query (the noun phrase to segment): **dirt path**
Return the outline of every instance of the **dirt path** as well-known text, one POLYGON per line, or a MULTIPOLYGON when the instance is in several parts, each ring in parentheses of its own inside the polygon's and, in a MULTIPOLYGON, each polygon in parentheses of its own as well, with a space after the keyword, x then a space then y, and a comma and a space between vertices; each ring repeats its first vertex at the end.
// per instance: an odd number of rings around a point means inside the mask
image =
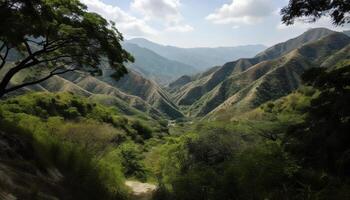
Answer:
POLYGON ((131 189, 132 193, 132 198, 135 200, 150 200, 152 196, 152 195, 157 188, 157 186, 153 184, 147 183, 143 183, 136 181, 126 181, 125 184, 127 186, 131 189))

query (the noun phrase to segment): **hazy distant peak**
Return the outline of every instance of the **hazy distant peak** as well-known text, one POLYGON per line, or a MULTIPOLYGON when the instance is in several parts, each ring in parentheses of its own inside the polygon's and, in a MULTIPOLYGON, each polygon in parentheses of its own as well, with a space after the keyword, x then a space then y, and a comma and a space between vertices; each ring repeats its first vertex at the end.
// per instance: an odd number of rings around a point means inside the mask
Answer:
POLYGON ((186 64, 195 68, 201 71, 204 71, 214 66, 222 65, 230 61, 235 60, 241 58, 253 57, 258 53, 266 49, 266 46, 260 44, 256 45, 246 45, 227 47, 206 47, 188 48, 184 48, 172 46, 168 46, 156 43, 148 40, 144 38, 133 38, 125 42, 128 43, 132 43, 148 49, 167 59, 175 61, 186 64))
POLYGON ((159 46, 176 48, 185 49, 226 49, 235 48, 239 48, 244 47, 242 48, 251 47, 257 47, 266 48, 268 47, 262 44, 253 44, 241 45, 223 46, 208 47, 204 46, 194 47, 181 47, 170 45, 162 44, 149 40, 145 38, 132 38, 134 39, 127 40, 124 42, 136 44, 140 46, 149 45, 155 45, 159 46))

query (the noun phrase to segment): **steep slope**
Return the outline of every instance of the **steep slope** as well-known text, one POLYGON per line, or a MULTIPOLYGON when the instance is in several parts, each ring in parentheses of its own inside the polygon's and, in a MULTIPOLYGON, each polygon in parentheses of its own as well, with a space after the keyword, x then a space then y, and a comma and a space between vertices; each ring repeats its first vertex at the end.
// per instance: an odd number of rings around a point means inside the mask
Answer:
POLYGON ((184 64, 180 62, 167 59, 148 49, 139 46, 135 44, 126 42, 123 45, 124 48, 133 55, 135 59, 134 63, 129 64, 129 67, 139 72, 147 78, 155 81, 160 84, 165 85, 178 78, 184 75, 192 75, 198 72, 198 70, 190 65, 184 64))
POLYGON ((139 97, 167 116, 171 118, 176 118, 183 117, 183 115, 178 109, 171 99, 168 93, 159 86, 158 84, 151 80, 145 78, 137 72, 130 70, 128 74, 116 81, 111 75, 114 72, 108 68, 103 68, 103 77, 100 77, 101 80, 119 89, 123 92, 131 95, 139 97))
POLYGON ((327 58, 321 65, 321 67, 330 68, 338 67, 342 67, 348 65, 350 65, 350 44, 346 46, 346 47, 332 55, 327 58))
MULTIPOLYGON (((114 106, 116 108, 122 113, 128 115, 150 116, 151 117, 157 119, 165 117, 165 115, 145 101, 139 97, 127 94, 112 86, 107 83, 100 80, 84 72, 77 71, 64 74, 60 76, 55 76, 41 83, 31 86, 25 88, 14 92, 10 94, 10 96, 22 94, 29 91, 36 91, 59 92, 68 92, 82 96, 88 97, 97 100, 97 101, 110 106, 114 106)), ((22 71, 12 82, 13 84, 17 84, 23 81, 21 77, 26 77, 22 74, 31 73, 27 71, 22 71)))
POLYGON ((68 187, 63 182, 64 177, 62 173, 55 168, 47 169, 43 169, 43 166, 38 166, 38 155, 36 155, 32 143, 31 138, 12 132, 7 133, 0 130, 0 155, 1 159, 0 166, 0 199, 5 200, 11 200, 19 198, 22 199, 34 198, 47 199, 70 199, 71 195, 68 187))
POLYGON ((169 84, 167 88, 171 93, 175 93, 179 91, 182 87, 191 82, 202 78, 207 76, 214 72, 220 68, 220 66, 215 66, 217 67, 213 67, 206 71, 195 75, 193 76, 188 76, 186 75, 181 77, 169 84))
POLYGON ((189 106, 193 104, 212 90, 225 80, 227 78, 235 74, 240 73, 257 64, 263 61, 273 59, 284 55, 288 53, 293 49, 298 48, 308 43, 316 41, 321 38, 335 32, 325 29, 311 29, 298 37, 276 45, 257 55, 256 57, 248 59, 240 59, 236 61, 227 63, 221 67, 212 69, 207 72, 205 76, 199 76, 198 78, 194 78, 190 83, 188 83, 180 89, 177 90, 174 95, 177 103, 182 106, 189 106))
MULTIPOLYGON (((89 96, 96 99, 96 94, 99 98, 98 99, 102 102, 101 95, 104 95, 105 102, 107 99, 114 102, 113 105, 118 107, 121 110, 125 109, 125 103, 130 107, 131 107, 148 114, 153 117, 158 116, 162 116, 161 112, 160 112, 154 108, 149 104, 140 98, 139 97, 127 94, 110 85, 91 76, 85 76, 84 74, 80 74, 75 76, 68 74, 64 75, 65 80, 68 80, 78 87, 82 88, 87 91, 94 95, 89 96)), ((50 89, 48 90, 51 92, 54 91, 50 89)), ((60 91, 68 91, 64 89, 60 91)), ((48 87, 43 86, 46 88, 48 87)), ((56 91, 55 92, 58 90, 53 90, 56 91)))
MULTIPOLYGON (((100 102, 117 108, 125 114, 132 115, 148 115, 154 118, 161 118, 165 117, 173 119, 183 117, 183 115, 172 101, 168 93, 161 88, 158 84, 141 76, 138 72, 132 71, 117 82, 111 76, 115 71, 111 69, 103 69, 104 76, 91 76, 89 73, 78 71, 67 73, 60 76, 55 76, 44 82, 16 91, 10 94, 12 96, 22 94, 29 91, 69 92, 83 96, 92 98, 100 102)), ((16 85, 23 82, 25 77, 33 72, 27 70, 23 70, 12 80, 12 84, 16 85)))
POLYGON ((350 41, 349 37, 341 33, 334 33, 318 41, 311 43, 299 48, 280 58, 273 60, 260 63, 240 74, 227 79, 210 94, 210 98, 206 99, 197 115, 204 115, 214 109, 209 115, 211 117, 219 115, 224 112, 229 112, 233 115, 256 107, 268 101, 277 99, 288 94, 300 86, 300 75, 307 69, 314 67, 332 67, 336 58, 338 62, 349 59, 350 54, 349 47, 350 41))
POLYGON ((325 28, 316 28, 308 31, 296 38, 294 38, 283 43, 281 43, 269 48, 263 52, 258 54, 256 57, 258 57, 262 60, 273 59, 290 52, 295 49, 300 47, 302 43, 303 44, 307 44, 307 43, 315 41, 321 38, 335 32, 325 28))
POLYGON ((265 49, 266 47, 262 45, 251 45, 232 47, 205 48, 182 48, 171 46, 166 46, 155 43, 142 38, 136 38, 128 41, 129 43, 133 43, 145 48, 149 49, 166 58, 184 63, 193 66, 202 71, 203 71, 213 66, 222 65, 227 62, 235 59, 242 58, 251 57, 255 55, 259 52, 265 49))

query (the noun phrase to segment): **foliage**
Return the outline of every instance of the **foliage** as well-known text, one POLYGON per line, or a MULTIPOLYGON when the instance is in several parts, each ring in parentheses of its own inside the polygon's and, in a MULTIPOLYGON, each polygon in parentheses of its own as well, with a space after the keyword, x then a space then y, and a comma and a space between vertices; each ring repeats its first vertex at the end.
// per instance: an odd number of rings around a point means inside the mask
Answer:
MULTIPOLYGON (((29 136, 33 138, 32 143, 34 160, 39 169, 47 170, 51 168, 57 168, 64 176, 62 184, 70 192, 70 196, 79 199, 125 199, 126 195, 126 190, 122 184, 123 176, 122 172, 115 173, 113 169, 104 167, 102 163, 104 152, 100 149, 96 149, 96 145, 92 147, 87 145, 92 139, 100 146, 110 145, 102 137, 110 137, 102 132, 100 138, 95 138, 92 136, 85 135, 85 123, 75 124, 76 129, 71 130, 72 124, 65 124, 59 119, 49 119, 49 124, 39 118, 31 115, 24 114, 20 114, 7 118, 2 118, 0 122, 1 126, 1 130, 7 133, 17 134, 25 136, 29 136), (69 134, 66 129, 70 130, 69 134), (115 176, 111 177, 112 173, 115 176), (79 137, 83 135, 86 137, 79 137)), ((94 124, 89 127, 95 129, 105 129, 104 125, 100 124, 94 124)))
POLYGON ((324 16, 330 16, 334 25, 342 25, 350 22, 348 15, 350 11, 350 1, 348 0, 294 0, 290 0, 289 5, 282 9, 281 14, 283 15, 282 22, 288 25, 294 24, 295 18, 304 17, 310 17, 309 22, 314 22, 324 16))
POLYGON ((125 116, 120 116, 115 109, 103 106, 81 97, 67 93, 33 93, 11 98, 0 103, 0 123, 1 131, 7 133, 22 134, 33 138, 32 145, 34 149, 35 162, 40 169, 57 168, 65 177, 62 183, 70 192, 75 199, 126 199, 126 190, 123 182, 126 177, 134 177, 145 181, 148 176, 142 161, 144 148, 133 141, 132 133, 145 134, 151 139, 153 130, 149 126, 156 127, 161 126, 149 120, 148 124, 140 119, 129 118, 125 116))
POLYGON ((97 69, 103 59, 107 59, 108 64, 116 69, 116 73, 120 76, 126 73, 126 69, 123 65, 124 62, 132 61, 133 59, 126 51, 122 49, 120 42, 123 38, 112 22, 109 22, 96 13, 87 12, 87 7, 78 0, 36 0, 32 1, 22 0, 2 0, 0 4, 1 29, 0 40, 2 42, 0 46, 1 60, 0 71, 9 60, 9 53, 16 51, 20 56, 16 59, 10 61, 16 65, 6 72, 0 83, 0 97, 7 93, 29 85, 35 84, 45 80, 55 75, 61 74, 78 69, 84 69, 92 72, 99 71, 97 69), (37 74, 33 79, 21 84, 8 88, 11 79, 18 73, 25 69, 35 69, 37 74))
POLYGON ((176 140, 171 140, 163 147, 166 153, 163 158, 162 166, 163 172, 162 177, 165 184, 160 189, 162 194, 157 194, 163 197, 188 200, 197 199, 249 199, 270 198, 275 199, 282 198, 291 191, 286 190, 290 188, 289 181, 298 170, 298 167, 293 159, 289 157, 280 144, 275 142, 265 142, 246 147, 243 140, 238 138, 235 132, 223 132, 219 130, 214 132, 210 132, 198 135, 194 134, 185 137, 183 136, 176 140), (279 184, 285 181, 285 185, 279 184))
MULTIPOLYGON (((350 86, 350 67, 348 66, 328 71, 325 69, 313 69, 304 74, 303 78, 306 84, 311 85, 320 90, 319 95, 311 101, 311 105, 307 110, 307 118, 303 124, 291 127, 285 139, 286 149, 288 151, 298 159, 304 170, 303 172, 307 177, 302 180, 304 185, 310 186, 312 190, 322 192, 328 195, 331 189, 334 193, 334 187, 339 184, 345 187, 349 187, 348 183, 350 174, 348 172, 349 164, 350 138, 348 133, 350 126, 350 111, 349 107, 350 95, 349 84, 350 86)), ((336 192, 340 195, 350 196, 349 192, 341 191, 336 192)))
POLYGON ((143 181, 145 181, 147 177, 146 176, 146 172, 145 167, 141 162, 142 158, 143 160, 142 152, 138 146, 132 143, 126 143, 121 146, 120 149, 121 160, 124 174, 128 177, 135 177, 143 181))
POLYGON ((150 139, 152 136, 152 132, 151 128, 139 121, 135 121, 131 126, 132 128, 136 130, 138 135, 139 135, 144 139, 150 139))
POLYGON ((328 69, 322 68, 312 69, 303 75, 304 85, 296 91, 289 95, 273 102, 268 102, 256 109, 234 118, 230 121, 204 122, 197 123, 191 127, 183 127, 188 132, 180 136, 173 134, 173 136, 166 139, 166 143, 162 144, 157 152, 161 152, 159 176, 160 188, 156 196, 160 199, 289 199, 346 199, 350 197, 349 189, 349 139, 348 135, 349 125, 349 81, 350 67, 341 67, 328 69))

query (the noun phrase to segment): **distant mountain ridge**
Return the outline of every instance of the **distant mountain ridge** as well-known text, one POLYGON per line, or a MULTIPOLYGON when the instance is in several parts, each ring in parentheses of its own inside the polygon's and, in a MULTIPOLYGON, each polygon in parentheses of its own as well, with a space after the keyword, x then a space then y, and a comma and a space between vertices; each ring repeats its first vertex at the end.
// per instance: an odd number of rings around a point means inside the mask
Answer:
MULTIPOLYGON (((313 67, 325 67, 329 68, 334 66, 326 63, 328 59, 330 59, 334 56, 347 51, 347 57, 350 57, 350 51, 348 51, 350 46, 350 38, 341 33, 334 33, 319 40, 296 49, 282 57, 259 64, 250 68, 241 74, 231 78, 225 81, 220 89, 226 92, 226 97, 224 101, 213 110, 211 111, 209 115, 217 115, 224 110, 233 113, 240 113, 256 107, 268 101, 275 100, 289 94, 301 85, 300 77, 304 71, 313 67), (232 92, 232 87, 235 87, 243 81, 247 81, 248 78, 249 83, 240 85, 240 89, 232 92)), ((338 62, 345 57, 342 58, 338 57, 338 62)), ((217 100, 212 99, 211 101, 217 102, 217 100)))
POLYGON ((329 32, 328 29, 312 29, 299 36, 296 38, 289 40, 284 43, 281 43, 269 48, 256 56, 252 58, 245 59, 245 58, 236 60, 236 61, 226 63, 222 67, 211 69, 206 72, 207 75, 200 78, 195 78, 192 82, 185 85, 177 89, 180 91, 175 94, 175 99, 179 105, 190 105, 201 98, 205 94, 213 89, 228 77, 234 74, 242 72, 254 65, 265 60, 277 58, 277 57, 290 52, 293 49, 289 48, 280 48, 292 43, 295 48, 300 47, 308 42, 312 42, 334 32, 329 32), (315 33, 318 37, 312 37, 315 33), (306 40, 303 38, 308 38, 311 40, 306 40), (295 43, 296 40, 300 43, 295 43))
MULTIPOLYGON (((191 77, 182 77, 169 85, 169 91, 173 92, 174 98, 178 105, 186 111, 186 115, 202 117, 208 114, 214 115, 225 110, 230 110, 234 113, 243 110, 256 106, 262 103, 285 95, 297 88, 300 84, 300 76, 302 72, 311 67, 315 66, 319 66, 324 62, 326 58, 330 59, 334 53, 341 51, 342 55, 346 54, 346 45, 350 42, 350 38, 344 34, 335 32, 327 29, 320 28, 318 29, 311 29, 298 37, 276 45, 260 53, 255 57, 248 59, 241 59, 227 63, 221 67, 217 67, 199 75, 191 77)), ((327 62, 335 62, 330 60, 327 62)))
POLYGON ((300 44, 307 44, 308 42, 312 42, 317 40, 327 35, 334 33, 334 31, 324 28, 315 28, 307 31, 303 34, 295 38, 289 40, 285 42, 277 44, 271 47, 260 53, 255 57, 257 57, 261 60, 273 59, 290 52, 295 49, 300 47, 300 44))
POLYGON ((180 77, 184 75, 192 75, 199 72, 195 67, 176 61, 171 60, 160 55, 146 48, 140 46, 136 44, 126 42, 122 45, 127 51, 133 55, 135 59, 135 63, 128 63, 127 65, 131 68, 140 73, 145 77, 149 79, 153 80, 162 85, 166 85, 180 77))
MULTIPOLYGON (((54 77, 44 82, 25 89, 26 90, 58 92, 66 91, 85 96, 107 105, 114 106, 123 113, 134 115, 148 116, 154 119, 177 119, 185 116, 215 119, 223 114, 232 115, 238 114, 254 108, 268 101, 277 99, 288 94, 300 86, 300 75, 307 69, 314 67, 328 67, 350 64, 350 37, 343 33, 335 32, 327 29, 319 28, 310 30, 297 37, 269 48, 251 58, 243 58, 218 66, 213 67, 204 72, 193 75, 186 75, 194 68, 186 68, 188 65, 165 58, 150 50, 131 43, 126 45, 135 52, 138 58, 148 64, 138 68, 137 61, 134 66, 129 65, 129 73, 117 81, 113 76, 114 70, 103 64, 102 69, 102 76, 93 76, 88 73, 77 71, 54 77), (168 88, 161 87, 152 77, 163 76, 170 80, 171 74, 166 73, 173 73, 180 78, 169 84, 168 88), (179 71, 171 71, 175 69, 182 69, 179 71), (146 77, 146 72, 141 70, 145 70, 149 73, 146 77)), ((23 81, 20 75, 14 79, 14 84, 23 81)), ((28 70, 22 73, 30 73, 28 70)))
POLYGON ((203 47, 197 48, 183 48, 172 46, 167 46, 155 43, 150 41, 143 38, 134 38, 126 42, 136 44, 141 47, 143 47, 153 51, 158 54, 166 58, 186 64, 196 68, 201 71, 203 71, 214 66, 222 65, 227 62, 240 58, 250 57, 254 56, 259 52, 267 48, 263 45, 250 45, 231 47, 227 47, 207 48, 203 47))

